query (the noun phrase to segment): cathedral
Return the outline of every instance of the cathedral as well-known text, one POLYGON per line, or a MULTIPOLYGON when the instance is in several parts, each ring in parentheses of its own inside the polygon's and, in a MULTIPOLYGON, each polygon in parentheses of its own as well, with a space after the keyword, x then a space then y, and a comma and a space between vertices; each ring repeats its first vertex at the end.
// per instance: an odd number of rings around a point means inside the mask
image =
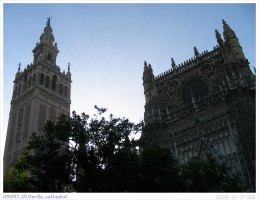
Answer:
MULTIPOLYGON (((144 62, 143 82, 145 99, 144 125, 147 131, 143 132, 141 137, 148 143, 155 142, 161 146, 171 149, 172 155, 181 163, 185 163, 195 156, 202 156, 209 152, 218 163, 226 163, 230 168, 230 174, 239 177, 250 191, 255 191, 256 174, 255 169, 256 160, 255 113, 255 75, 250 71, 249 63, 243 52, 237 36, 228 24, 223 19, 223 38, 217 30, 215 32, 218 45, 214 46, 213 50, 200 53, 194 46, 194 56, 188 60, 178 65, 171 59, 171 69, 155 77, 151 65, 144 62)), ((44 123, 48 120, 55 120, 61 113, 69 116, 71 100, 71 81, 70 64, 69 62, 67 72, 61 70, 56 61, 59 50, 55 41, 50 23, 50 17, 33 51, 33 62, 21 71, 21 64, 15 76, 11 103, 4 155, 4 172, 9 165, 20 157, 23 150, 28 144, 29 139, 34 131, 37 135, 42 134, 44 123)))
POLYGON ((229 173, 234 176, 238 176, 247 188, 247 191, 254 191, 256 179, 255 172, 256 155, 255 118, 255 93, 256 89, 255 84, 255 75, 250 71, 249 63, 244 54, 238 39, 235 33, 227 23, 223 19, 223 39, 219 31, 215 30, 216 39, 218 44, 210 51, 206 51, 199 53, 198 49, 194 46, 194 56, 188 60, 178 65, 171 59, 171 68, 167 71, 155 77, 151 65, 144 62, 143 82, 145 98, 145 102, 144 125, 147 131, 142 134, 142 138, 148 143, 155 142, 163 147, 170 148, 173 156, 181 163, 185 163, 195 156, 202 156, 209 152, 218 163, 226 163, 230 169, 229 173))
POLYGON ((33 132, 34 132, 38 135, 42 133, 44 124, 47 120, 54 120, 61 114, 70 115, 70 106, 71 102, 70 98, 71 82, 70 63, 68 63, 68 70, 61 72, 60 68, 56 63, 56 59, 59 51, 52 32, 52 28, 50 24, 50 18, 48 18, 44 31, 40 36, 40 40, 32 51, 34 56, 33 63, 27 65, 27 66, 22 72, 20 63, 14 80, 13 93, 11 101, 11 105, 6 139, 4 155, 4 172, 9 165, 20 157, 23 150, 28 145, 28 141, 33 132))

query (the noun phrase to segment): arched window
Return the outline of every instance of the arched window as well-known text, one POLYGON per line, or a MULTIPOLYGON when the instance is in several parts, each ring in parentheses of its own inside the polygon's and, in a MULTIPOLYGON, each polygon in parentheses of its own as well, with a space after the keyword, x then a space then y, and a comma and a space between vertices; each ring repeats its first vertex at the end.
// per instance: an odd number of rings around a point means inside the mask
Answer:
POLYGON ((32 79, 30 75, 28 83, 28 88, 32 87, 31 86, 31 79, 32 79))
POLYGON ((24 92, 27 88, 27 75, 25 75, 24 78, 24 83, 22 91, 24 92))
POLYGON ((45 86, 48 88, 49 88, 49 75, 48 77, 47 75, 46 80, 45 86))
POLYGON ((13 93, 13 99, 15 99, 17 94, 17 86, 16 86, 13 93))
POLYGON ((18 91, 18 95, 22 94, 21 93, 21 84, 19 84, 18 91))
POLYGON ((66 98, 67 96, 67 86, 65 86, 64 94, 66 98))
POLYGON ((32 85, 36 84, 35 83, 36 75, 34 72, 32 80, 32 85))
POLYGON ((52 54, 50 53, 48 53, 47 60, 52 61, 52 54))
POLYGON ((43 85, 44 79, 44 75, 45 74, 41 73, 40 80, 40 84, 43 85))
POLYGON ((198 99, 202 97, 207 95, 208 93, 208 88, 207 84, 203 81, 199 80, 193 80, 184 87, 183 94, 183 99, 185 103, 190 103, 192 102, 192 98, 197 99, 198 99))
POLYGON ((52 82, 52 90, 55 91, 56 91, 57 77, 56 75, 53 75, 52 82))
POLYGON ((60 95, 64 94, 63 93, 63 84, 60 84, 60 95))

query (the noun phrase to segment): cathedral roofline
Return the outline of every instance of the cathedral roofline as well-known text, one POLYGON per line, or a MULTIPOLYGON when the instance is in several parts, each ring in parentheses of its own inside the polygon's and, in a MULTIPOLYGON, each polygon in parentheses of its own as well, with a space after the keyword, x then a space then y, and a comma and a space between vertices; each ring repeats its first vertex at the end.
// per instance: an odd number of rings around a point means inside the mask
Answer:
POLYGON ((190 69, 198 65, 207 61, 209 61, 216 56, 220 55, 221 53, 220 47, 217 44, 212 51, 203 51, 198 57, 196 56, 192 57, 191 59, 187 60, 180 64, 174 66, 175 69, 171 68, 165 72, 162 73, 156 76, 155 75, 155 80, 161 79, 163 80, 169 78, 178 74, 182 72, 190 69))

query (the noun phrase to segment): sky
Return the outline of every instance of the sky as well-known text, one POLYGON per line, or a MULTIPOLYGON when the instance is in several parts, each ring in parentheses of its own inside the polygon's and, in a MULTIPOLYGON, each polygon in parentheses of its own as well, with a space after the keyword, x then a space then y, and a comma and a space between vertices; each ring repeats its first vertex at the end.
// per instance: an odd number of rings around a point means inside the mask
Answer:
POLYGON ((200 3, 169 3, 157 4, 145 3, 121 4, 87 3, 75 4, 57 3, 53 4, 27 3, 3 3, 3 28, 1 32, 3 39, 2 93, 3 117, 1 128, 1 151, 3 155, 5 137, 7 129, 13 86, 13 81, 18 68, 18 62, 22 63, 22 70, 29 64, 33 62, 33 50, 47 22, 47 18, 51 16, 51 27, 60 52, 57 58, 57 64, 62 70, 67 70, 67 62, 71 63, 72 82, 71 95, 71 110, 80 113, 84 112, 91 115, 94 113, 94 104, 108 109, 108 113, 112 113, 116 117, 125 117, 136 123, 143 120, 145 100, 142 78, 143 74, 144 60, 151 64, 155 76, 170 69, 172 57, 178 65, 194 56, 193 48, 195 45, 200 53, 206 50, 211 51, 217 43, 215 35, 215 28, 223 35, 222 19, 224 19, 235 32, 243 49, 245 56, 249 60, 251 69, 256 66, 256 28, 255 24, 256 18, 256 5, 251 3, 225 3, 221 4, 215 3, 204 4, 200 3))
POLYGON ((18 62, 22 63, 21 70, 33 61, 33 50, 46 24, 47 17, 51 17, 51 24, 56 42, 60 51, 57 58, 57 64, 62 70, 67 70, 67 62, 71 63, 72 82, 71 95, 71 110, 80 113, 84 112, 91 115, 94 111, 94 105, 107 108, 109 113, 113 113, 117 117, 125 117, 136 123, 143 120, 145 100, 142 80, 144 60, 152 65, 155 76, 171 68, 171 58, 173 57, 177 65, 194 56, 193 46, 196 46, 200 53, 206 50, 210 51, 217 43, 215 36, 215 28, 223 35, 222 18, 226 21, 235 32, 238 38, 251 67, 255 67, 255 4, 239 4, 235 3, 227 4, 181 4, 177 3, 161 4, 91 4, 87 3, 81 4, 31 4, 3 3, 3 10, 3 130, 6 133, 14 80, 18 67, 18 62))

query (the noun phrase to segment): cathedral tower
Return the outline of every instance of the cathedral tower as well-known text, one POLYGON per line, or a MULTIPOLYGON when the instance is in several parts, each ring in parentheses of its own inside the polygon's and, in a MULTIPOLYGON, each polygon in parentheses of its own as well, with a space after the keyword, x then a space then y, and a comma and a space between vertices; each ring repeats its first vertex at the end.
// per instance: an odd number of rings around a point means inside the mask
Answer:
POLYGON ((71 81, 70 64, 69 62, 67 72, 61 72, 59 67, 56 63, 57 55, 59 51, 53 35, 50 23, 50 18, 48 18, 44 31, 40 37, 40 42, 38 42, 32 52, 34 57, 33 63, 29 64, 22 72, 21 68, 21 64, 20 64, 14 80, 13 92, 9 117, 8 128, 6 138, 4 157, 4 172, 10 164, 19 158, 23 150, 28 144, 29 139, 33 132, 34 132, 38 135, 42 134, 44 123, 48 120, 55 120, 61 113, 69 116, 71 100, 70 101, 71 81))
POLYGON ((229 25, 223 20, 222 19, 223 23, 223 35, 226 42, 226 46, 228 47, 231 54, 232 54, 234 62, 235 61, 240 60, 244 60, 246 59, 243 52, 242 48, 237 37, 236 36, 235 32, 231 29, 229 25))
POLYGON ((152 68, 150 64, 148 66, 145 60, 144 65, 143 82, 145 98, 146 98, 146 102, 149 102, 153 97, 157 96, 157 91, 156 89, 154 77, 152 68))

